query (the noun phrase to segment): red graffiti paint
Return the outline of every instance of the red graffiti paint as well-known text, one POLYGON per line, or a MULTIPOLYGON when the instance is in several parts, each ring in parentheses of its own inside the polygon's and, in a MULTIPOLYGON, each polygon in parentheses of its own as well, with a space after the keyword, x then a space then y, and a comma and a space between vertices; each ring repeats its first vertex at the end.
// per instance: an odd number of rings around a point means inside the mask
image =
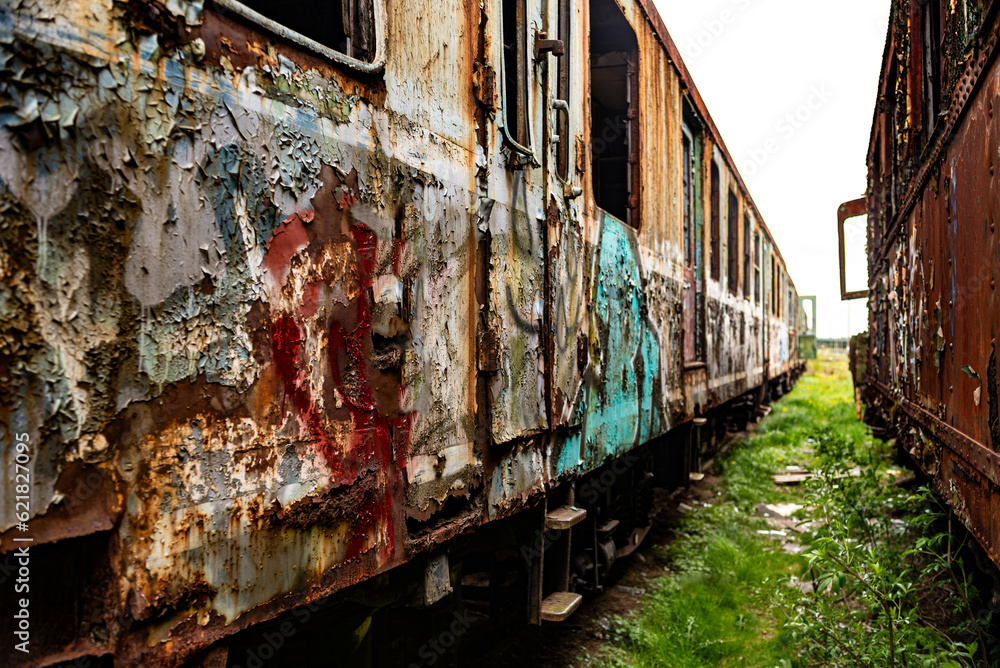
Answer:
MULTIPOLYGON (((350 560, 365 552, 374 533, 384 529, 387 541, 378 541, 381 559, 391 559, 395 546, 395 528, 402 495, 402 473, 408 458, 412 415, 385 415, 379 410, 370 378, 373 322, 371 304, 372 286, 377 269, 378 237, 368 226, 355 223, 349 228, 354 247, 359 294, 349 307, 348 316, 329 324, 328 351, 332 382, 352 418, 353 428, 346 443, 335 443, 326 428, 325 418, 317 406, 303 368, 301 331, 296 318, 310 318, 317 312, 321 284, 307 286, 303 303, 296 311, 296 316, 281 316, 272 327, 272 352, 277 370, 283 380, 285 395, 305 424, 316 447, 340 485, 349 485, 366 475, 379 475, 385 483, 363 503, 353 526, 344 559, 350 560)), ((291 257, 300 250, 304 235, 302 220, 312 220, 311 210, 308 216, 290 216, 269 245, 267 263, 276 276, 286 277, 291 257)), ((398 270, 402 242, 396 241, 392 255, 393 270, 398 270)), ((341 198, 341 207, 348 208, 356 202, 355 196, 346 189, 341 198)), ((401 401, 404 390, 400 387, 398 391, 401 401)))
POLYGON ((272 354, 279 373, 283 380, 285 392, 282 402, 282 415, 285 408, 285 399, 290 399, 297 412, 304 418, 311 437, 315 439, 329 466, 335 473, 335 477, 342 478, 339 460, 331 456, 334 451, 334 446, 323 424, 322 418, 315 404, 308 383, 300 372, 300 356, 302 344, 301 332, 294 318, 290 316, 283 316, 276 321, 272 328, 272 354))

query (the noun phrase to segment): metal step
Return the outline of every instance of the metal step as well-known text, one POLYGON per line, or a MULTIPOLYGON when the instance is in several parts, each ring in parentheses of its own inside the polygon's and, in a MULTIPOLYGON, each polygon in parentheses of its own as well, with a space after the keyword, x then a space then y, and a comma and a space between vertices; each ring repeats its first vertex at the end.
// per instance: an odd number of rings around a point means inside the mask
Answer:
POLYGON ((615 530, 620 524, 619 520, 615 519, 610 519, 605 522, 597 527, 597 534, 609 534, 615 530))
POLYGON ((582 601, 582 595, 570 592, 555 592, 546 597, 542 603, 541 610, 541 617, 543 621, 558 622, 563 621, 569 617, 579 606, 582 601))
POLYGON ((568 529, 584 520, 587 514, 585 509, 577 508, 573 506, 562 506, 547 512, 545 522, 546 528, 551 529, 563 530, 568 529))

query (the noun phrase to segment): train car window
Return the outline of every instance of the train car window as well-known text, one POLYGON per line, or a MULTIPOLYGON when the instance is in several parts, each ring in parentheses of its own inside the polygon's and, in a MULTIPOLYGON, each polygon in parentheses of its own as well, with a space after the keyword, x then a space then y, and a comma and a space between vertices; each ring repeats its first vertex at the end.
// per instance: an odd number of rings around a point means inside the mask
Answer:
POLYGON ((923 79, 922 83, 923 95, 923 128, 925 141, 929 140, 937 121, 940 110, 941 88, 940 84, 941 70, 941 44, 942 38, 940 8, 940 3, 935 0, 922 0, 922 38, 921 42, 923 79))
POLYGON ((739 258, 738 250, 739 242, 739 200, 734 190, 729 191, 727 206, 727 227, 728 241, 727 245, 728 267, 727 283, 729 291, 733 294, 737 294, 739 285, 739 268, 738 264, 739 258))
POLYGON ((778 270, 778 279, 776 292, 777 312, 778 319, 781 319, 784 315, 785 309, 783 285, 784 287, 784 273, 783 269, 779 267, 778 270))
POLYGON ((982 0, 966 0, 963 2, 964 34, 967 41, 966 43, 967 49, 970 43, 970 40, 974 39, 980 27, 982 11, 982 0))
POLYGON ((889 178, 889 197, 887 215, 887 219, 891 219, 896 208, 896 180, 898 156, 895 146, 898 137, 899 123, 899 117, 897 93, 897 76, 895 62, 891 62, 885 92, 886 109, 885 113, 888 126, 886 136, 890 138, 886 146, 888 157, 887 169, 885 173, 889 178))
POLYGON ((614 0, 591 0, 590 68, 591 86, 591 138, 593 191, 597 206, 638 229, 639 152, 638 113, 638 44, 633 30, 614 0))
POLYGON ((694 145, 693 136, 685 123, 682 127, 682 193, 684 248, 685 262, 687 266, 692 266, 694 259, 694 217, 693 213, 694 197, 693 189, 694 181, 694 145))
POLYGON ((720 219, 721 211, 720 176, 718 167, 714 160, 711 167, 711 189, 710 252, 711 256, 710 260, 711 276, 714 280, 719 280, 720 276, 720 219))
MULTIPOLYGON (((558 0, 558 33, 555 39, 563 40, 566 56, 556 59, 558 66, 557 96, 559 100, 570 102, 571 50, 571 34, 572 0, 558 0)), ((564 181, 570 181, 570 150, 572 139, 568 113, 556 114, 556 131, 560 139, 557 145, 556 160, 556 166, 559 177, 564 181)))
POLYGON ((503 119, 506 130, 512 140, 523 147, 529 143, 526 101, 527 83, 527 67, 525 45, 525 0, 503 0, 502 6, 503 56, 503 119))
MULTIPOLYGON (((877 133, 871 160, 872 177, 871 177, 874 193, 882 193, 882 173, 884 160, 881 135, 877 133)), ((883 219, 881 197, 877 194, 870 199, 872 206, 872 214, 874 222, 869 229, 869 248, 877 249, 877 241, 885 223, 883 219)))
POLYGON ((751 276, 751 227, 749 214, 745 212, 743 222, 743 297, 748 300, 750 296, 751 276))
POLYGON ((755 231, 754 236, 754 302, 760 304, 761 295, 760 291, 761 285, 761 269, 762 265, 761 258, 761 254, 760 233, 755 231))
POLYGON ((277 26, 266 26, 272 28, 285 28, 293 34, 278 30, 282 36, 293 38, 301 36, 358 61, 369 63, 374 60, 376 48, 375 9, 373 0, 285 0, 281 2, 270 0, 227 0, 218 4, 223 7, 233 9, 245 17, 263 24, 273 22, 277 26))
POLYGON ((770 286, 770 290, 768 295, 770 303, 770 309, 772 316, 777 314, 777 297, 777 287, 776 264, 774 256, 770 254, 769 258, 771 283, 770 286))

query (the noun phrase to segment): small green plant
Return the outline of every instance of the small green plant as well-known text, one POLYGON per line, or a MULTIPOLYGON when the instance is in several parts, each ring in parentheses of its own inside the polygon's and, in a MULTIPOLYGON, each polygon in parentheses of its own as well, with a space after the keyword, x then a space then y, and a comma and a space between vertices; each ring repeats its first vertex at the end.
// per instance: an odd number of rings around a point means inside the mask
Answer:
POLYGON ((886 452, 880 445, 856 449, 825 433, 818 440, 817 454, 821 460, 820 475, 810 483, 807 496, 816 528, 807 557, 815 594, 802 598, 788 618, 803 646, 801 659, 806 665, 887 668, 928 666, 954 668, 975 665, 978 657, 988 666, 982 627, 971 614, 971 599, 976 595, 961 559, 951 557, 958 551, 950 533, 936 529, 945 516, 928 489, 911 496, 891 483, 886 452), (921 617, 922 596, 932 589, 946 587, 955 612, 969 620, 941 629, 921 617), (959 641, 959 637, 973 638, 968 642, 959 641))

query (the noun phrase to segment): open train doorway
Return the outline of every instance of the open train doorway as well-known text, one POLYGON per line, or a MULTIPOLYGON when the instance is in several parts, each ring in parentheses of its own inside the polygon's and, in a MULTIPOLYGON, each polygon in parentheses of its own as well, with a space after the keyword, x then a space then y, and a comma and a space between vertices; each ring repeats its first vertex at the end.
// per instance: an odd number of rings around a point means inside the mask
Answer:
POLYGON ((594 199, 599 207, 635 228, 639 227, 639 195, 638 68, 638 45, 635 33, 614 0, 591 0, 590 5, 591 156, 594 199))

